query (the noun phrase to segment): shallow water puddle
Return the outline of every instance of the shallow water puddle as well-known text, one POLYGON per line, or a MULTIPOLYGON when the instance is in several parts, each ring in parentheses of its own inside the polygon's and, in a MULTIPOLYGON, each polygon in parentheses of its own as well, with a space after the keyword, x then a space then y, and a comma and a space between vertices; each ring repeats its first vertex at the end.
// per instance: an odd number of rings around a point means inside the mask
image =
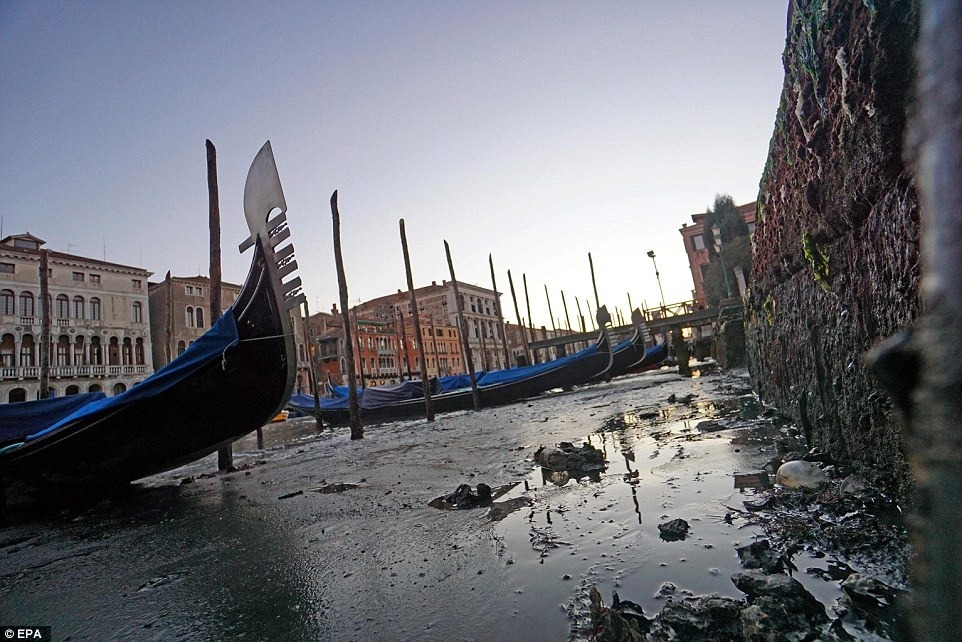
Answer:
MULTIPOLYGON (((603 472, 580 476, 536 468, 523 484, 506 493, 505 499, 526 498, 531 505, 504 518, 495 527, 499 553, 504 559, 515 608, 515 621, 563 608, 574 622, 562 617, 538 624, 539 638, 563 640, 586 615, 587 591, 594 585, 608 601, 613 591, 643 606, 648 617, 661 608, 667 596, 716 594, 742 598, 729 577, 742 569, 734 549, 761 534, 732 519, 725 505, 741 507, 741 502, 769 484, 768 476, 759 472, 772 455, 770 444, 775 427, 763 424, 737 430, 717 429, 706 433, 695 428, 699 422, 731 407, 713 402, 646 408, 603 418, 600 429, 583 440, 602 451, 608 464, 603 472), (657 525, 679 518, 689 522, 689 535, 681 541, 663 541, 657 525)), ((796 575, 819 599, 830 604, 837 593, 836 571, 829 560, 809 558, 795 560, 801 568, 796 575)))

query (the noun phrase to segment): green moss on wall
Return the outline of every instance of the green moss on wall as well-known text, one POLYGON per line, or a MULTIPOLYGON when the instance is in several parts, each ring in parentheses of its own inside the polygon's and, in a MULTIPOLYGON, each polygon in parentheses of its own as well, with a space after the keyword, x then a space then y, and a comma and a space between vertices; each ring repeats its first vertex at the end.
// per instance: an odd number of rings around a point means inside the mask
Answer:
POLYGON ((802 238, 802 243, 804 255, 806 259, 812 267, 814 279, 826 291, 830 290, 829 273, 829 258, 817 245, 810 234, 806 232, 802 238))

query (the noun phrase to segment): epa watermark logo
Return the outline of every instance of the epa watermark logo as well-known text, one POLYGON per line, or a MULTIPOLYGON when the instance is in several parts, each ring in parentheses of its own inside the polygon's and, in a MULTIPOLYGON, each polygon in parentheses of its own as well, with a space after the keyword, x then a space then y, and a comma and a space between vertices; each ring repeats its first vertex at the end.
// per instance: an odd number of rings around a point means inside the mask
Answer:
POLYGON ((2 638, 0 638, 0 642, 5 642, 8 640, 20 640, 36 642, 52 642, 51 630, 51 626, 0 626, 0 630, 2 630, 2 638))

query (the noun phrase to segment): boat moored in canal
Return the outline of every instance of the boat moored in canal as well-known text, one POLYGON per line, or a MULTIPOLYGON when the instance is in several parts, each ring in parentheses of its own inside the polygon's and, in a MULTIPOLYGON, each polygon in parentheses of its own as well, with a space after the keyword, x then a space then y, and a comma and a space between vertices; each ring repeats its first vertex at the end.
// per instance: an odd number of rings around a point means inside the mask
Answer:
POLYGON ((297 267, 292 244, 280 247, 291 236, 286 221, 287 208, 269 142, 262 147, 249 169, 243 202, 250 235, 239 251, 254 250, 249 274, 235 302, 207 333, 191 344, 184 353, 124 394, 91 402, 73 412, 31 432, 0 451, 0 471, 6 503, 11 506, 47 497, 59 499, 101 493, 111 488, 197 460, 269 422, 283 409, 294 386, 296 359, 290 311, 303 301, 299 277, 291 278, 297 267))
MULTIPOLYGON (((550 362, 508 369, 485 372, 477 378, 477 388, 481 407, 505 405, 536 396, 553 389, 568 389, 604 377, 611 367, 613 358, 607 332, 601 330, 594 344, 579 352, 550 362)), ((359 406, 362 418, 367 421, 380 422, 417 416, 424 413, 424 395, 420 382, 408 382, 400 384, 367 388, 359 397, 359 406)), ((323 421, 332 425, 345 425, 349 419, 348 398, 318 399, 320 410, 315 410, 314 398, 310 395, 293 395, 287 407, 317 417, 318 411, 323 421)), ((446 412, 471 409, 473 405, 472 391, 469 385, 447 390, 435 379, 432 388, 438 393, 431 396, 435 412, 446 412)))

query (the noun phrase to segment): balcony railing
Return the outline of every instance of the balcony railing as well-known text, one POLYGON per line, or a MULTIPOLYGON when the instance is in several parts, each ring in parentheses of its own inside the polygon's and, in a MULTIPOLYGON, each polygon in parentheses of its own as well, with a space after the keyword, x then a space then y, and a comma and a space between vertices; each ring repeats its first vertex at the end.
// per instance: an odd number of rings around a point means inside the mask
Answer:
MULTIPOLYGON (((147 365, 111 365, 107 366, 101 365, 81 365, 79 366, 51 366, 49 370, 49 376, 55 378, 84 377, 110 377, 148 375, 149 371, 147 365)), ((40 379, 40 368, 35 366, 25 367, 6 367, 0 368, 0 378, 5 380, 40 379)))

